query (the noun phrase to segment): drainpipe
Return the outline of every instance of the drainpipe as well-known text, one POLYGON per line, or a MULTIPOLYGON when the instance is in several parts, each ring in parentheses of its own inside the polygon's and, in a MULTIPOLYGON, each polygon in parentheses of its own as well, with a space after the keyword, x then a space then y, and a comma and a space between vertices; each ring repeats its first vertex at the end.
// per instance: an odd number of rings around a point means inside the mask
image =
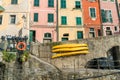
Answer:
MULTIPOLYGON (((119 11, 118 0, 115 0, 116 7, 118 18, 118 22, 119 20, 118 25, 120 29, 120 22, 119 15, 119 11)), ((120 30, 119 31, 120 33, 120 30)))
POLYGON ((100 23, 101 35, 104 36, 104 32, 102 22, 102 17, 100 16, 101 14, 101 9, 100 0, 98 0, 99 8, 100 11, 99 11, 100 23))
POLYGON ((56 0, 56 29, 57 37, 57 41, 59 41, 59 34, 58 21, 58 0, 56 0))

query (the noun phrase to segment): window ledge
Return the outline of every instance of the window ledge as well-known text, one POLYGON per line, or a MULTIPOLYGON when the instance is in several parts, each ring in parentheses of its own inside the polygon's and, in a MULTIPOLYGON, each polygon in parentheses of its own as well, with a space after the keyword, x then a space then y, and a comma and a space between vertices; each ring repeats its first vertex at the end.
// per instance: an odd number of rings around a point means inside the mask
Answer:
POLYGON ((94 21, 98 18, 90 18, 94 21))

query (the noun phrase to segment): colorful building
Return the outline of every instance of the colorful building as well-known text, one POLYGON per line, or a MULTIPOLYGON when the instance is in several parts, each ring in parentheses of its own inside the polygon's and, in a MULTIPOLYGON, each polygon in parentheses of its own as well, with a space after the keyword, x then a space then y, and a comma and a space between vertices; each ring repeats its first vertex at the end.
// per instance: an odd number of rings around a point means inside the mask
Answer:
POLYGON ((71 40, 80 39, 84 38, 86 36, 82 35, 84 34, 83 22, 82 13, 83 8, 82 10, 82 5, 81 1, 83 0, 58 0, 58 31, 59 41, 71 40))
POLYGON ((30 12, 31 10, 30 15, 31 15, 30 22, 30 41, 38 41, 42 43, 49 42, 53 42, 57 41, 56 36, 56 22, 57 24, 56 19, 56 0, 32 0, 31 3, 31 7, 30 12))
POLYGON ((31 0, 0 0, 0 37, 3 36, 8 36, 6 35, 15 36, 29 36, 29 1, 31 0))
POLYGON ((83 13, 83 17, 84 21, 83 19, 84 24, 85 34, 85 38, 88 38, 101 36, 101 23, 100 16, 101 18, 100 13, 100 9, 99 0, 82 0, 83 11, 82 9, 83 13))
POLYGON ((103 36, 109 35, 113 35, 119 33, 119 20, 118 16, 116 0, 100 0, 100 6, 101 12, 102 22, 101 27, 102 25, 103 36))

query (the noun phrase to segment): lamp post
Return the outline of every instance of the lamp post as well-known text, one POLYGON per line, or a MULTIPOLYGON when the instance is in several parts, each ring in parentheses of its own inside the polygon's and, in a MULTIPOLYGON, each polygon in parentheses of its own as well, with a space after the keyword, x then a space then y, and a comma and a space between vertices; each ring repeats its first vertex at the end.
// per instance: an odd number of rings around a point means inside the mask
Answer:
MULTIPOLYGON (((23 30, 25 29, 26 25, 25 26, 26 22, 26 18, 24 14, 22 17, 23 21, 23 26, 21 32, 21 37, 23 37, 23 30)), ((25 35, 24 34, 24 36, 25 36, 25 35)))

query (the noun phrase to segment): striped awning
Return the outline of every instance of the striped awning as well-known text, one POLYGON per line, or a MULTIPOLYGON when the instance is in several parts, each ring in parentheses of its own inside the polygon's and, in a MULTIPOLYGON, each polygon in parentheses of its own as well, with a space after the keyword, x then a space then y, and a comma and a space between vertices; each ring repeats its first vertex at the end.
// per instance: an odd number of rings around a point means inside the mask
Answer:
POLYGON ((1 5, 0 7, 0 11, 4 11, 5 10, 1 5))

